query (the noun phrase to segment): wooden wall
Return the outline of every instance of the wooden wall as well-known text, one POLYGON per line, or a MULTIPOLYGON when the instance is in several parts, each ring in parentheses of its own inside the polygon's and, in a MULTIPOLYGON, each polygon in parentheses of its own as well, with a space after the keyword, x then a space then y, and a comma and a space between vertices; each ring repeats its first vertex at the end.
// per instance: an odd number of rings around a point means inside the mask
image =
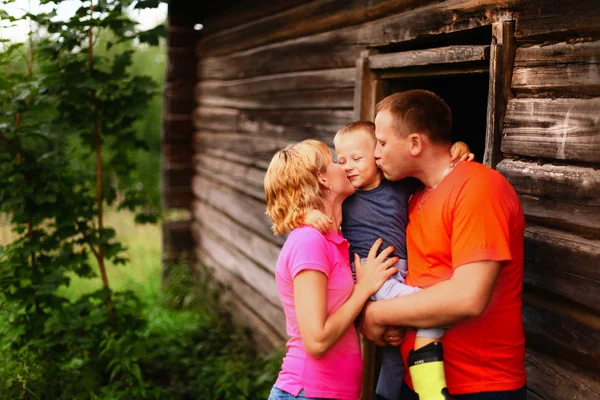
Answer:
POLYGON ((495 1, 338 0, 259 2, 247 0, 200 18, 205 28, 196 48, 197 64, 192 57, 175 59, 174 68, 186 71, 195 63, 197 81, 194 93, 196 107, 191 116, 194 130, 193 145, 185 150, 193 153, 193 231, 198 259, 214 269, 218 278, 230 284, 241 316, 255 326, 259 343, 266 348, 280 344, 285 340, 285 320, 277 295, 273 276, 276 259, 284 239, 273 236, 266 216, 262 181, 267 164, 274 152, 292 141, 315 137, 329 143, 336 130, 354 119, 355 63, 363 49, 391 46, 402 48, 421 47, 433 38, 502 21, 514 20, 517 48, 501 142, 504 159, 496 166, 518 190, 527 218, 524 316, 528 347, 527 365, 531 399, 600 399, 600 137, 600 5, 596 0, 568 1, 531 0, 495 1))

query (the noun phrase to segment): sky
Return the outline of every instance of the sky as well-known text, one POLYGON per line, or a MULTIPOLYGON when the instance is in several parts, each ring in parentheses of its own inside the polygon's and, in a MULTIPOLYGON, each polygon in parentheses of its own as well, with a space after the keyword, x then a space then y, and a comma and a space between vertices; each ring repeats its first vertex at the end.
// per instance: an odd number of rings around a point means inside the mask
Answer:
MULTIPOLYGON (((139 30, 144 30, 152 28, 165 20, 167 13, 167 4, 161 3, 159 7, 155 9, 132 10, 132 19, 139 21, 139 30)), ((20 16, 29 10, 33 14, 50 11, 56 6, 52 4, 40 5, 38 0, 16 0, 15 2, 3 7, 11 16, 20 16)), ((20 21, 17 25, 13 27, 6 28, 4 23, 0 22, 0 39, 8 39, 14 42, 22 42, 26 40, 29 30, 29 24, 25 21, 20 21)), ((72 1, 64 1, 59 5, 57 10, 58 14, 57 19, 65 19, 73 15, 80 5, 79 1, 74 0, 72 1)))

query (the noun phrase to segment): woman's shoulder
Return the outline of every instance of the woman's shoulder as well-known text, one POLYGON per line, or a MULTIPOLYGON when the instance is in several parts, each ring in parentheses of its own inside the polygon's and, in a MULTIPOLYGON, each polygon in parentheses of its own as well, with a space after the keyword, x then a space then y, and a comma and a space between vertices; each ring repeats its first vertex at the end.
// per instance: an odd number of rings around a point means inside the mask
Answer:
POLYGON ((325 242, 325 236, 321 232, 314 228, 306 225, 303 225, 292 230, 288 236, 286 242, 292 242, 290 243, 301 242, 310 242, 314 243, 325 242))

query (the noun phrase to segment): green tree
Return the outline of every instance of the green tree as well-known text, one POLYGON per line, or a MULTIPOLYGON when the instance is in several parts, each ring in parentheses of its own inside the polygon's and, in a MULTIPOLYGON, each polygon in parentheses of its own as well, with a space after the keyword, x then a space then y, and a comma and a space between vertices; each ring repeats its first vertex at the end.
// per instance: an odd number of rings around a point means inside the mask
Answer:
MULTIPOLYGON (((138 222, 156 221, 155 209, 148 206, 147 197, 133 184, 134 154, 149 146, 136 132, 135 124, 145 112, 156 90, 156 84, 148 77, 130 73, 133 54, 130 43, 156 45, 164 31, 162 26, 140 33, 126 12, 128 7, 156 7, 159 1, 81 1, 78 11, 67 20, 57 20, 55 12, 24 16, 36 23, 38 40, 30 39, 27 45, 5 44, 0 57, 0 211, 9 213, 19 238, 0 250, 0 303, 10 314, 11 345, 29 367, 29 377, 19 377, 4 386, 20 389, 36 398, 89 398, 90 393, 102 393, 98 382, 110 383, 111 390, 127 390, 133 397, 146 395, 139 363, 141 352, 138 340, 144 321, 139 312, 139 300, 131 293, 111 293, 105 262, 125 264, 124 248, 115 238, 115 230, 104 226, 104 208, 113 205, 134 211, 138 222), (56 293, 59 287, 68 284, 70 273, 91 278, 94 274, 89 262, 90 252, 98 265, 104 287, 71 303, 56 293), (122 46, 109 57, 97 49, 102 45, 108 50, 115 45, 122 46), (35 387, 35 375, 44 377, 42 386, 35 387), (97 40, 101 34, 110 35, 111 41, 97 40), (85 168, 94 159, 94 169, 85 168), (115 179, 122 195, 118 197, 115 179)), ((2 11, 0 17, 9 21, 16 20, 2 11)))

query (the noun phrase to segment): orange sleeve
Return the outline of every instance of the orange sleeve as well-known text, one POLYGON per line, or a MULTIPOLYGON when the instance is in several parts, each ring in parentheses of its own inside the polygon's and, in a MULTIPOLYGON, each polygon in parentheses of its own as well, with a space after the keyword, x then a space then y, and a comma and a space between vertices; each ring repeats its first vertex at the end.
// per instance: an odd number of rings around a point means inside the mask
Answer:
POLYGON ((458 194, 453 212, 451 241, 452 261, 452 269, 467 264, 480 261, 511 261, 510 239, 511 199, 507 198, 506 187, 508 183, 489 175, 469 176, 458 194))

